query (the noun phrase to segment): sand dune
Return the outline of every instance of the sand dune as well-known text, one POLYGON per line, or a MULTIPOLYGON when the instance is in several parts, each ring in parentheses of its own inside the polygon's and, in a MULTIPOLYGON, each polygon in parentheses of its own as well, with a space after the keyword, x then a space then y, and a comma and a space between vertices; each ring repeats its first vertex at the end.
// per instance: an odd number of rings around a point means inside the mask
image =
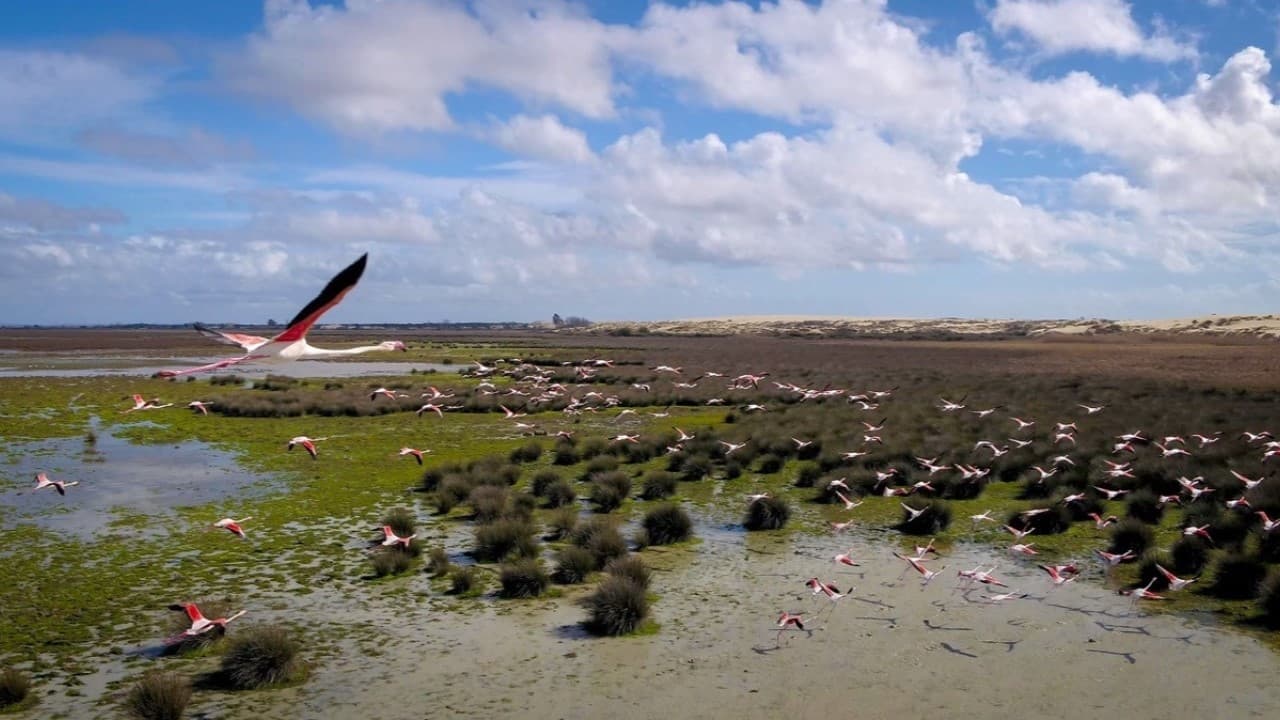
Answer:
POLYGON ((1250 336, 1262 338, 1280 338, 1280 315, 1218 315, 1162 320, 1061 319, 1029 320, 948 318, 902 318, 778 315, 734 316, 639 322, 603 322, 594 324, 589 330, 611 332, 623 331, 669 334, 732 334, 749 333, 826 336, 870 335, 874 336, 983 335, 1006 335, 1029 336, 1051 334, 1090 335, 1115 333, 1221 335, 1250 336))

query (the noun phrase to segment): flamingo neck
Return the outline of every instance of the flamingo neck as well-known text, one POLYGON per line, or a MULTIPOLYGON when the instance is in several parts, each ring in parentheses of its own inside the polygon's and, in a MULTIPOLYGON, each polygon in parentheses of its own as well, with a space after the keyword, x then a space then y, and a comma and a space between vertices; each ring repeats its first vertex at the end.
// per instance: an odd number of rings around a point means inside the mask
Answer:
POLYGON ((380 345, 364 346, 346 349, 331 349, 317 348, 313 346, 307 345, 303 351, 302 357, 311 358, 334 357, 356 355, 385 349, 380 345))

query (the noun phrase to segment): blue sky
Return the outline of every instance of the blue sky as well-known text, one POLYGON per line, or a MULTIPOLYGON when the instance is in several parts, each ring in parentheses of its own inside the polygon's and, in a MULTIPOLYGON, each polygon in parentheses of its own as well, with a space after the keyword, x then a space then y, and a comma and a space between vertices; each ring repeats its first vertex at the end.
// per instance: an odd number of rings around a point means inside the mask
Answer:
POLYGON ((1280 42, 1280 7, 1250 0, 991 0, 948 2, 863 0, 685 3, 446 0, 271 1, 267 2, 0 5, 0 323, 257 322, 290 317, 336 271, 367 250, 371 265, 360 286, 326 321, 540 320, 556 312, 600 319, 655 319, 747 314, 1149 318, 1274 311, 1280 295, 1280 115, 1271 66, 1280 42))

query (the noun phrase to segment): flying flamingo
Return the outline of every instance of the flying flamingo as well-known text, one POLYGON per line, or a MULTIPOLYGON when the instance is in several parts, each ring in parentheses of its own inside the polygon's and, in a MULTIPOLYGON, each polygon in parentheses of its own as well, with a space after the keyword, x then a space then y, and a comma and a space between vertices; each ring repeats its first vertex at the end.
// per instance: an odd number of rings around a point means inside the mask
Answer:
POLYGON ((199 410, 204 415, 208 415, 208 407, 214 403, 211 401, 204 401, 197 400, 189 402, 187 406, 194 410, 199 410))
POLYGON ((397 536, 390 525, 383 525, 382 530, 385 538, 381 541, 374 541, 374 545, 385 547, 394 546, 398 544, 407 550, 410 546, 410 542, 416 537, 416 533, 408 536, 397 536))
POLYGON ((328 439, 327 437, 321 438, 310 438, 306 436, 298 436, 291 439, 288 443, 286 449, 291 451, 295 445, 300 445, 310 454, 313 459, 317 459, 318 453, 314 443, 328 439))
POLYGON ((248 612, 244 610, 239 611, 228 617, 217 618, 211 620, 206 618, 195 603, 170 604, 169 609, 180 612, 185 612, 191 622, 190 627, 178 634, 166 640, 166 644, 174 644, 187 638, 202 635, 216 628, 221 632, 225 632, 228 624, 248 612))
POLYGON ((1076 575, 1068 575, 1063 573, 1058 566, 1042 565, 1038 566, 1048 574, 1055 588, 1063 585, 1076 579, 1076 575))
POLYGON ((1089 513, 1088 516, 1095 521, 1095 525, 1097 529, 1101 530, 1114 523, 1118 522, 1117 516, 1111 515, 1104 518, 1095 512, 1096 513, 1089 513))
POLYGON ((1118 591, 1118 594, 1127 595, 1131 597, 1131 605, 1140 599, 1161 600, 1168 599, 1163 596, 1157 594, 1150 591, 1150 589, 1157 579, 1153 577, 1145 587, 1126 590, 1122 589, 1118 591))
POLYGON ((430 402, 425 404, 416 411, 416 416, 421 417, 424 412, 429 411, 435 412, 440 418, 443 418, 443 407, 439 405, 430 402))
POLYGON ((833 556, 833 563, 838 565, 853 566, 859 566, 859 563, 852 559, 853 550, 852 548, 846 552, 839 553, 833 556))
POLYGON ((1159 564, 1157 562, 1156 567, 1157 571, 1169 582, 1169 590, 1173 591, 1177 591, 1196 581, 1199 578, 1184 579, 1180 578, 1159 564))
POLYGON ((905 556, 895 551, 893 554, 900 559, 908 563, 910 569, 916 570, 923 578, 922 588, 930 582, 947 568, 945 566, 935 571, 930 571, 917 559, 905 556))
POLYGON ((1266 512, 1262 511, 1257 511, 1254 513, 1262 519, 1262 529, 1264 532, 1269 534, 1278 530, 1280 530, 1280 519, 1273 520, 1269 518, 1266 512))
POLYGON ((240 524, 252 519, 252 515, 238 520, 230 518, 224 518, 216 522, 211 526, 227 530, 231 533, 243 539, 247 537, 240 524))
POLYGON ((121 412, 127 414, 135 411, 157 409, 171 407, 174 403, 160 404, 158 398, 149 401, 139 394, 134 394, 132 397, 134 404, 132 407, 121 412))
POLYGON ((36 484, 33 490, 39 490, 48 487, 53 487, 61 496, 65 496, 67 487, 78 485, 80 481, 74 481, 70 482, 62 481, 50 480, 44 472, 40 472, 35 474, 36 484))
POLYGON ((241 342, 245 337, 214 331, 197 325, 196 329, 203 334, 215 337, 226 343, 240 346, 246 354, 205 365, 177 370, 163 370, 156 374, 160 377, 172 377, 215 370, 250 362, 282 363, 305 359, 348 356, 374 351, 407 351, 405 344, 399 341, 387 341, 374 345, 339 350, 318 348, 308 344, 305 336, 324 313, 339 303, 355 286, 363 274, 367 261, 367 252, 331 279, 322 291, 291 320, 284 331, 264 342, 256 342, 262 338, 252 338, 247 344, 241 342))
POLYGON ((780 615, 777 621, 778 634, 777 639, 777 644, 780 645, 780 640, 784 631, 792 628, 804 631, 803 617, 799 614, 793 614, 783 611, 780 615))
POLYGON ((983 513, 970 516, 973 529, 975 529, 980 522, 988 521, 986 522, 997 522, 995 518, 991 514, 994 510, 988 510, 983 513))
POLYGON ((402 447, 399 451, 399 456, 412 455, 420 466, 423 464, 423 455, 432 451, 429 450, 421 450, 409 447, 402 447))
POLYGON ((374 401, 379 395, 387 397, 393 400, 408 397, 408 395, 403 393, 398 393, 386 387, 379 387, 371 392, 369 400, 374 401))
POLYGON ((847 591, 843 593, 833 584, 824 582, 815 577, 806 580, 805 585, 811 589, 814 597, 821 595, 826 597, 832 604, 827 606, 828 610, 833 611, 837 602, 848 594, 847 591))
POLYGON ((1119 554, 1094 549, 1094 554, 1103 561, 1108 568, 1112 568, 1127 560, 1135 558, 1137 554, 1131 550, 1127 550, 1123 553, 1119 554))
POLYGON ((838 490, 834 490, 834 494, 843 502, 846 510, 851 510, 856 508, 863 504, 866 501, 853 501, 838 490))
POLYGON ((1027 544, 1015 544, 1010 546, 1009 550, 1011 554, 1020 554, 1026 556, 1032 556, 1039 553, 1034 548, 1034 543, 1029 543, 1027 544))

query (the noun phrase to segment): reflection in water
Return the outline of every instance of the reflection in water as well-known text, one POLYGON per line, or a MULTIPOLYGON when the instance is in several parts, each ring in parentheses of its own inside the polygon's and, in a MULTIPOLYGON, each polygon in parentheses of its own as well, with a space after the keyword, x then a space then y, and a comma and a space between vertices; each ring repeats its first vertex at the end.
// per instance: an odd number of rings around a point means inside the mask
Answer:
POLYGON ((230 496, 259 495, 277 485, 240 469, 232 454, 193 440, 176 445, 134 445, 98 425, 96 416, 90 431, 84 438, 68 438, 9 444, 0 448, 0 506, 7 508, 2 521, 5 527, 29 521, 51 530, 87 537, 109 526, 120 512, 150 516, 165 514, 175 508, 208 502, 230 496), (33 492, 35 472, 46 471, 51 478, 81 482, 62 497, 52 490, 33 492))

